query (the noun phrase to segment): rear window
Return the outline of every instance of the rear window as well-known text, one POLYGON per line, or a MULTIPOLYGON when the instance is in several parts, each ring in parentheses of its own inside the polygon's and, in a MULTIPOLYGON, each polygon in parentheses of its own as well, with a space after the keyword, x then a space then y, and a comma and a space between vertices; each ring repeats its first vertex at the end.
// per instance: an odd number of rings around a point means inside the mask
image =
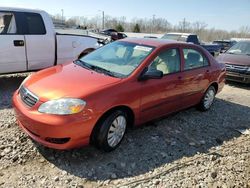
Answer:
MULTIPOLYGON (((176 40, 178 41, 182 36, 183 35, 175 34, 166 34, 161 38, 163 39, 176 40)), ((182 41, 186 39, 182 38, 182 41)))
POLYGON ((27 31, 28 33, 26 34, 30 34, 39 35, 46 34, 46 31, 44 23, 42 18, 40 14, 34 13, 25 13, 25 16, 27 24, 27 31))
POLYGON ((185 62, 184 70, 188 70, 197 68, 207 66, 209 65, 207 58, 201 53, 194 49, 189 48, 185 48, 184 50, 183 48, 183 51, 185 62))

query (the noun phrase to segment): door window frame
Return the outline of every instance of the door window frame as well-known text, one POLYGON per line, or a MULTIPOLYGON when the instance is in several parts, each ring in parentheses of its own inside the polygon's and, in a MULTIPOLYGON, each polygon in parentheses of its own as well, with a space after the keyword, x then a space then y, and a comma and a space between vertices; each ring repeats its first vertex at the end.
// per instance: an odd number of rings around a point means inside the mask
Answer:
POLYGON ((163 77, 170 75, 177 74, 181 72, 182 72, 182 57, 181 50, 179 45, 176 45, 172 47, 166 47, 157 52, 157 54, 155 54, 155 55, 152 59, 152 60, 148 66, 147 65, 149 71, 149 68, 157 57, 162 53, 165 51, 173 49, 176 49, 179 54, 179 59, 180 67, 179 71, 166 74, 163 74, 163 77))
POLYGON ((16 33, 10 33, 0 34, 0 36, 13 35, 46 35, 47 33, 46 24, 45 26, 44 20, 42 15, 38 13, 28 12, 11 11, 3 10, 0 9, 1 14, 2 13, 6 13, 13 14, 15 19, 16 25, 16 33), (27 21, 25 14, 34 14, 39 15, 42 21, 42 23, 44 27, 45 33, 43 34, 30 34, 28 30, 27 21))
POLYGON ((211 65, 210 60, 205 53, 206 52, 204 52, 200 49, 194 46, 190 46, 186 45, 188 46, 184 45, 186 46, 180 46, 180 50, 182 62, 181 72, 191 71, 193 70, 200 69, 208 67, 212 66, 211 65), (202 55, 203 59, 206 59, 207 61, 207 65, 199 67, 197 67, 190 69, 185 70, 185 61, 184 52, 183 50, 185 49, 190 49, 194 50, 198 52, 202 55))
POLYGON ((14 16, 16 27, 16 33, 1 33, 0 36, 13 35, 23 35, 19 33, 18 20, 19 20, 15 13, 15 11, 12 11, 0 10, 0 13, 12 14, 14 16))

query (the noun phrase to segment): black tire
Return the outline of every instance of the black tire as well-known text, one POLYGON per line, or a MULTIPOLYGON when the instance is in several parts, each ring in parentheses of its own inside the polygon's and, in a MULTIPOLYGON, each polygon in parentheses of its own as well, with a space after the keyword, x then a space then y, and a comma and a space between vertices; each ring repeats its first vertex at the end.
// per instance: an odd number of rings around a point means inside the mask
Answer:
POLYGON ((210 86, 204 94, 203 98, 202 99, 198 105, 199 106, 197 106, 200 111, 206 111, 210 109, 214 101, 216 93, 215 87, 214 86, 210 86), (210 92, 210 96, 213 92, 213 98, 211 102, 211 104, 207 105, 206 102, 207 98, 206 98, 209 94, 210 92))
POLYGON ((90 53, 94 51, 96 49, 88 49, 86 50, 79 55, 78 58, 79 59, 90 53))
POLYGON ((120 110, 117 110, 108 115, 101 123, 100 121, 99 129, 98 129, 94 139, 95 141, 95 145, 100 149, 106 152, 109 152, 115 149, 119 146, 123 139, 126 131, 128 122, 128 118, 126 113, 120 110), (111 126, 113 126, 113 122, 119 117, 124 117, 126 126, 125 127, 124 133, 122 136, 120 141, 116 144, 112 146, 109 144, 108 139, 108 135, 110 132, 111 126))

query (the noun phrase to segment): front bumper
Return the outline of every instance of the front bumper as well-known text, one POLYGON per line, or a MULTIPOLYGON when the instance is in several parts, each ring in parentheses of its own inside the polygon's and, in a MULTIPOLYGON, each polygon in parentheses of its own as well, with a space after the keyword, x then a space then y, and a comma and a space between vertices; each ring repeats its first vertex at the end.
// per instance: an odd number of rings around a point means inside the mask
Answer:
POLYGON ((70 149, 80 147, 89 144, 90 136, 94 126, 97 120, 91 110, 85 110, 80 113, 72 115, 66 115, 62 116, 56 115, 52 115, 39 113, 36 109, 37 106, 30 108, 25 105, 22 101, 18 93, 16 91, 13 97, 13 105, 17 118, 18 123, 22 130, 27 134, 34 140, 38 142, 47 147, 58 149, 70 149))
POLYGON ((249 84, 250 82, 250 74, 245 74, 233 72, 227 71, 226 74, 226 80, 228 80, 238 82, 249 84))

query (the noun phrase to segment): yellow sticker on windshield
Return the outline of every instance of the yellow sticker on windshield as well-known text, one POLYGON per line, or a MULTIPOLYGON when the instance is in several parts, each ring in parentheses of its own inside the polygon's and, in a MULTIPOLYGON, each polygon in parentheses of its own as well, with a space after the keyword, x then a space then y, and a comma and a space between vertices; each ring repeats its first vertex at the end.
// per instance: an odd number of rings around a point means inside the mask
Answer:
POLYGON ((138 45, 133 48, 136 50, 138 50, 148 52, 152 50, 152 48, 144 46, 138 46, 138 45))

